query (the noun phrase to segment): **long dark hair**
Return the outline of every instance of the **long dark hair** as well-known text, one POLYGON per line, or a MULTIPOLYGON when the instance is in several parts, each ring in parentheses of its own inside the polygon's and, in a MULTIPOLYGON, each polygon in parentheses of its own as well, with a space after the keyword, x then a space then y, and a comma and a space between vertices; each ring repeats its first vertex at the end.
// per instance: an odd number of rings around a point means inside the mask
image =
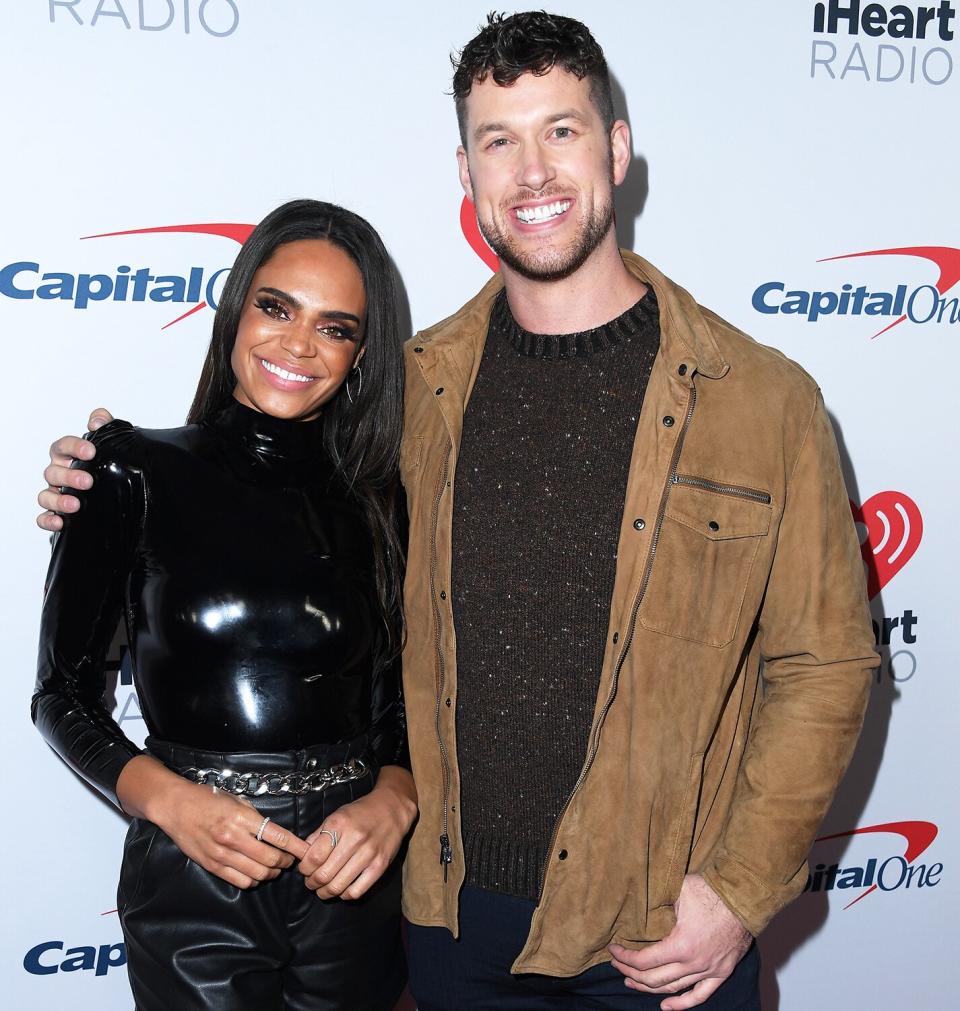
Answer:
POLYGON ((363 509, 372 535, 378 598, 387 633, 386 648, 378 651, 378 664, 385 664, 398 654, 402 639, 401 591, 403 552, 398 533, 398 461, 403 412, 403 376, 400 285, 397 273, 376 230, 359 215, 331 203, 305 199, 287 202, 267 215, 242 246, 227 280, 214 316, 212 337, 187 422, 198 423, 218 413, 231 402, 237 381, 230 362, 244 303, 256 271, 284 244, 305 239, 327 240, 342 250, 356 263, 364 283, 366 299, 362 384, 350 402, 345 383, 323 409, 325 447, 350 493, 363 509))

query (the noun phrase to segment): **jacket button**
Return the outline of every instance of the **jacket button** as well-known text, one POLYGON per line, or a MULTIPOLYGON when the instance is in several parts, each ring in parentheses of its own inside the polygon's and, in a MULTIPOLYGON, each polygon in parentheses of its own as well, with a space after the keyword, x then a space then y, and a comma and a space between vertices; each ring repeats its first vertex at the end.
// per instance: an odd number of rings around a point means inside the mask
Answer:
POLYGON ((423 352, 423 348, 420 346, 418 346, 413 349, 415 353, 419 354, 423 352))
POLYGON ((437 396, 442 395, 444 391, 444 387, 440 387, 436 389, 435 393, 437 396))
POLYGON ((444 600, 446 599, 447 595, 445 590, 441 590, 440 594, 440 598, 444 600))
POLYGON ((566 860, 568 855, 567 849, 561 849, 558 854, 558 858, 561 860, 566 860))
POLYGON ((710 530, 715 532, 720 530, 719 524, 715 520, 711 520, 708 525, 710 530))
POLYGON ((633 525, 634 529, 638 531, 642 531, 645 527, 645 520, 641 518, 634 519, 633 525))
MULTIPOLYGON (((678 374, 683 377, 687 371, 687 364, 681 364, 678 368, 678 374)), ((416 351, 419 351, 423 349, 417 348, 416 351)))
POLYGON ((612 640, 614 644, 618 643, 619 641, 619 632, 615 632, 613 635, 612 640))
POLYGON ((445 704, 447 707, 451 707, 452 703, 451 697, 450 699, 449 697, 445 700, 445 704))
POLYGON ((666 427, 673 427, 675 420, 673 416, 667 415, 662 420, 663 425, 666 427))

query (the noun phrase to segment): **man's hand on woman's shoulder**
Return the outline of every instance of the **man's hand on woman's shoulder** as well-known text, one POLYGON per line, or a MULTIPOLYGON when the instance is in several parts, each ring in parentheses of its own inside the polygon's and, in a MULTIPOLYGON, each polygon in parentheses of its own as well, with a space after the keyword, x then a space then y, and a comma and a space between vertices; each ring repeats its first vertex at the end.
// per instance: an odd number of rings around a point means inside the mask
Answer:
MULTIPOLYGON (((50 447, 50 463, 42 472, 47 485, 39 494, 37 500, 43 511, 36 519, 37 525, 42 529, 55 532, 62 528, 63 522, 61 514, 75 513, 80 507, 79 499, 68 493, 67 489, 83 491, 91 487, 93 479, 87 472, 70 467, 75 460, 91 460, 97 452, 91 443, 81 438, 67 435, 56 440, 50 447)), ((105 408, 98 408, 90 414, 87 425, 89 431, 95 431, 114 418, 105 408)))

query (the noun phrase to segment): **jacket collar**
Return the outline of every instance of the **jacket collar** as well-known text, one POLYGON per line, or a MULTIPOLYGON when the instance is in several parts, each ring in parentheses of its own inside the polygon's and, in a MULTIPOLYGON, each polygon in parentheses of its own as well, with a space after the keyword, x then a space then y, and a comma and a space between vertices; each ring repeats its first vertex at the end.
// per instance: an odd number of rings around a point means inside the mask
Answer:
MULTIPOLYGON (((691 376, 696 372, 713 379, 722 378, 729 369, 711 333, 703 312, 690 294, 667 278, 643 258, 628 250, 621 250, 621 255, 628 270, 653 288, 660 308, 661 353, 672 375, 676 376, 681 365, 687 365, 685 373, 691 376)), ((470 301, 455 314, 417 335, 411 343, 430 359, 451 356, 463 372, 470 377, 470 388, 478 368, 494 299, 503 286, 502 276, 498 272, 470 301)))
POLYGON ((628 270, 653 288, 660 306, 661 352, 674 375, 681 364, 687 364, 689 373, 697 372, 712 379, 721 379, 727 372, 730 366, 723 358, 700 307, 687 291, 667 278, 650 263, 631 251, 621 250, 621 255, 628 270))

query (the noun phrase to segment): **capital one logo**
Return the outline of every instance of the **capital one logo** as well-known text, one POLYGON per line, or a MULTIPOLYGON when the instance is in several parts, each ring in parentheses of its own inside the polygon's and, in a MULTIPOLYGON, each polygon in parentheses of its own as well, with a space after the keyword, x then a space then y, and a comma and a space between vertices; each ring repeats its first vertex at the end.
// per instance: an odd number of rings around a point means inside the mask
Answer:
POLYGON ((873 495, 860 506, 851 501, 851 510, 863 536, 861 540, 861 553, 866 568, 868 597, 872 600, 911 559, 919 546, 923 535, 923 521, 919 508, 909 496, 900 491, 884 491, 873 495))
MULTIPOLYGON (((135 268, 126 263, 119 264, 109 272, 80 272, 69 270, 49 270, 36 261, 17 260, 0 267, 0 295, 16 300, 67 301, 77 310, 86 310, 95 302, 165 302, 192 306, 162 327, 166 328, 209 306, 216 308, 219 287, 231 267, 225 266, 208 273, 203 266, 192 266, 177 274, 155 274, 150 266, 135 268)), ((199 223, 159 226, 95 234, 82 237, 86 240, 160 234, 164 233, 205 235, 229 239, 242 246, 253 230, 254 225, 237 223, 199 223)))
POLYGON ((823 836, 815 840, 815 845, 846 838, 882 836, 874 853, 864 860, 846 865, 817 863, 810 872, 804 891, 814 893, 838 890, 852 896, 842 909, 849 909, 876 891, 891 892, 907 889, 924 889, 939 885, 943 869, 943 863, 918 863, 919 858, 938 836, 938 826, 929 821, 902 821, 873 825, 823 836))
POLYGON ((871 317, 884 324, 872 336, 876 338, 908 321, 917 325, 936 324, 955 325, 960 323, 960 298, 947 296, 960 280, 960 248, 940 246, 916 246, 877 249, 827 257, 817 261, 821 263, 879 257, 898 257, 921 261, 929 277, 935 269, 937 276, 924 284, 900 283, 890 290, 854 280, 816 290, 805 284, 789 285, 781 278, 760 283, 752 295, 751 305, 759 314, 793 316, 814 324, 828 317, 871 317))

